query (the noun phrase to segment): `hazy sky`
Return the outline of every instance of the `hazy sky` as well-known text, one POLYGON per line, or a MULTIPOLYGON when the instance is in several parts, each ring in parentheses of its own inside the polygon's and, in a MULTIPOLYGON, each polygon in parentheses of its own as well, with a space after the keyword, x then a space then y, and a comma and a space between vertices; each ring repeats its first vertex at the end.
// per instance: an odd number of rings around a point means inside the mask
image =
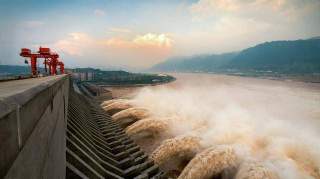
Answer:
POLYGON ((23 64, 23 60, 18 54, 21 47, 27 47, 36 50, 40 45, 49 47, 56 51, 60 54, 67 66, 77 67, 81 66, 104 67, 117 66, 139 68, 151 66, 173 56, 186 56, 198 54, 207 54, 237 51, 265 41, 280 40, 302 39, 320 35, 320 0, 175 0, 53 0, 27 0, 0 0, 0 64, 23 64))

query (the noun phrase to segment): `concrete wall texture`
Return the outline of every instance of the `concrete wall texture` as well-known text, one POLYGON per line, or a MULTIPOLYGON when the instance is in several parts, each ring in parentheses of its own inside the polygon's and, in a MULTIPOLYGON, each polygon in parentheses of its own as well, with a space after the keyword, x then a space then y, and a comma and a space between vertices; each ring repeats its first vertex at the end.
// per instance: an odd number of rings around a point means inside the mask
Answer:
POLYGON ((55 178, 65 178, 66 162, 66 135, 65 137, 66 130, 67 114, 69 91, 69 76, 65 75, 60 75, 52 77, 47 77, 0 83, 0 178, 55 178))

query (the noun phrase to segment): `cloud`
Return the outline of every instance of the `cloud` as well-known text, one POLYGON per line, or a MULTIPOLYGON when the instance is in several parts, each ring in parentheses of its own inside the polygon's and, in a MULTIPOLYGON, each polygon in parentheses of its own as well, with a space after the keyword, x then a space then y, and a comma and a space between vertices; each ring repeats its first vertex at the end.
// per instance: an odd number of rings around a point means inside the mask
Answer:
POLYGON ((167 58, 170 54, 172 49, 172 45, 173 41, 172 38, 165 34, 159 34, 149 33, 142 35, 138 35, 133 38, 129 39, 125 39, 113 37, 112 38, 102 39, 93 38, 93 37, 85 33, 74 32, 69 34, 67 38, 59 40, 53 45, 58 52, 62 52, 75 58, 80 57, 90 59, 87 63, 89 64, 93 58, 100 59, 94 63, 102 65, 107 65, 104 63, 106 59, 107 61, 117 65, 122 65, 140 67, 146 67, 157 63, 167 58))
POLYGON ((104 16, 105 15, 105 11, 104 11, 100 9, 95 9, 94 12, 95 15, 98 16, 104 16))
POLYGON ((60 40, 59 40, 52 46, 60 52, 63 52, 70 55, 75 56, 83 56, 85 50, 85 46, 94 44, 93 39, 90 37, 85 33, 74 32, 69 34, 68 38, 60 40))
POLYGON ((176 44, 176 52, 183 53, 190 55, 202 53, 218 53, 236 51, 267 41, 278 40, 284 40, 304 38, 319 34, 319 30, 315 30, 319 25, 315 21, 319 20, 320 0, 314 0, 303 1, 299 0, 200 0, 189 5, 188 9, 190 13, 192 21, 190 27, 194 27, 191 32, 175 34, 176 44))
POLYGON ((166 47, 170 48, 172 45, 173 40, 167 35, 165 34, 157 34, 149 33, 141 36, 137 36, 133 41, 135 43, 139 45, 149 45, 161 47, 166 47))
POLYGON ((258 20, 271 21, 279 19, 284 20, 291 20, 293 16, 297 14, 297 12, 303 9, 307 6, 311 4, 319 4, 319 1, 315 0, 304 1, 296 0, 200 0, 197 2, 192 4, 189 9, 195 20, 201 20, 214 17, 214 18, 218 18, 222 16, 235 16, 245 18, 254 18, 258 20))
POLYGON ((221 36, 225 38, 234 38, 238 37, 243 36, 247 37, 255 32, 262 32, 265 30, 272 28, 270 24, 262 22, 258 22, 253 19, 246 19, 234 17, 227 17, 225 18, 221 18, 216 24, 212 30, 213 34, 219 34, 219 36, 221 36))
POLYGON ((131 63, 139 61, 138 66, 144 61, 149 64, 163 60, 168 56, 184 56, 205 53, 210 54, 228 52, 243 49, 265 41, 298 39, 319 36, 320 23, 320 0, 193 0, 191 1, 158 1, 154 3, 147 3, 143 2, 126 6, 124 11, 121 2, 116 1, 106 6, 96 3, 86 6, 69 3, 65 3, 66 8, 60 9, 53 7, 44 13, 27 8, 25 13, 34 12, 27 18, 18 14, 14 16, 10 13, 3 12, 3 21, 0 32, 3 54, 10 50, 34 44, 54 44, 60 52, 70 56, 70 59, 82 59, 83 63, 87 59, 99 58, 101 63, 113 62, 122 64, 131 63), (65 12, 72 8, 83 12, 89 9, 91 15, 75 12, 65 12), (47 19, 55 19, 53 23, 48 23, 47 19), (88 34, 78 33, 85 30, 88 34), (88 20, 92 23, 82 23, 88 20), (62 38, 62 34, 68 34, 62 38), (77 32, 69 34, 69 32, 77 32))
POLYGON ((172 38, 165 34, 160 34, 149 33, 142 35, 138 35, 136 36, 132 39, 126 40, 128 39, 116 38, 112 38, 102 41, 102 44, 104 44, 108 46, 120 48, 141 48, 145 47, 164 48, 171 48, 172 46, 173 41, 172 38))

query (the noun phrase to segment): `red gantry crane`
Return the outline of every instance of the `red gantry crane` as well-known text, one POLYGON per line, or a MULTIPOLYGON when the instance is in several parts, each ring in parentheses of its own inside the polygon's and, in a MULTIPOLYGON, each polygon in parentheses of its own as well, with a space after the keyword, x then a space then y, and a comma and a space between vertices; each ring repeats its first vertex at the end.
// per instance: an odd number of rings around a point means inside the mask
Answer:
POLYGON ((60 73, 63 74, 64 72, 64 63, 58 59, 59 57, 60 56, 56 53, 51 52, 50 48, 48 48, 40 47, 38 52, 36 53, 32 53, 30 49, 24 48, 21 49, 20 57, 21 56, 26 58, 30 58, 31 64, 31 71, 33 76, 37 76, 38 75, 37 64, 37 59, 40 58, 44 58, 45 71, 47 72, 49 71, 49 74, 52 75, 56 75, 57 73, 57 66, 61 67, 60 68, 60 73))
POLYGON ((57 65, 60 67, 60 73, 63 74, 64 74, 64 63, 62 61, 58 61, 57 65))

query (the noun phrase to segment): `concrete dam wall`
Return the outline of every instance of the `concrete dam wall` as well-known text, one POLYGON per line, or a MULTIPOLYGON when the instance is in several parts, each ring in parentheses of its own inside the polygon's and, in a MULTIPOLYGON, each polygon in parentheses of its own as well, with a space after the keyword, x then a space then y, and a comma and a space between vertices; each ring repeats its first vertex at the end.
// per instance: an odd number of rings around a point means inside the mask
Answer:
POLYGON ((69 80, 67 75, 61 76, 49 77, 12 81, 1 83, 0 120, 0 178, 24 178, 28 176, 27 178, 63 178, 65 171, 65 129, 67 116, 67 112, 69 89, 69 80))
POLYGON ((97 99, 98 92, 92 92, 94 89, 83 86, 74 90, 75 85, 71 84, 69 75, 54 76, 21 80, 11 81, 0 83, 0 178, 162 178, 163 174, 154 163, 123 131, 119 124, 112 121, 110 116, 99 106, 97 99))
POLYGON ((143 151, 128 137, 120 126, 120 125, 112 121, 111 117, 105 113, 105 112, 96 101, 86 96, 70 91, 70 98, 67 129, 67 178, 73 178, 77 176, 93 178, 159 178, 163 175, 159 170, 158 166, 153 163, 143 151))

